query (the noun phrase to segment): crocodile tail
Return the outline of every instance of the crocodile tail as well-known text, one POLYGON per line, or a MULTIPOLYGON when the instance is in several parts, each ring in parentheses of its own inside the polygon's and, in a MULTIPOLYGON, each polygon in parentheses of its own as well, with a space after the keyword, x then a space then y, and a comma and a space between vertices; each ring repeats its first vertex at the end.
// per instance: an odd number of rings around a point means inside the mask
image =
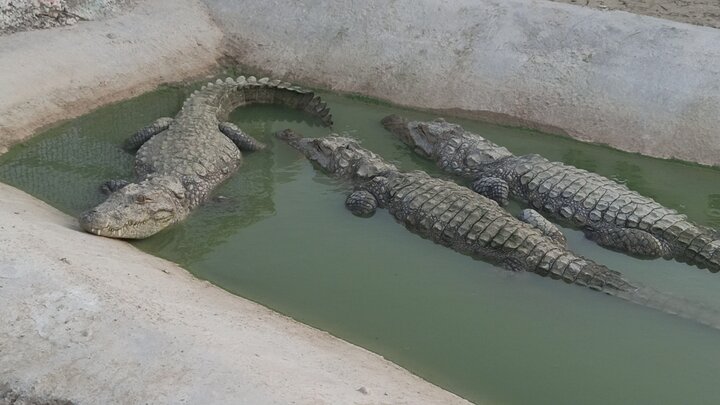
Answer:
POLYGON ((633 291, 621 291, 609 292, 609 294, 622 299, 631 303, 640 305, 702 324, 716 329, 720 329, 720 311, 711 305, 700 302, 693 301, 686 298, 680 297, 645 286, 636 283, 637 289, 633 291))
POLYGON ((241 76, 234 80, 237 85, 237 89, 241 91, 244 96, 241 105, 245 105, 257 103, 274 104, 283 105, 288 107, 306 112, 318 118, 326 126, 332 126, 333 123, 330 109, 324 101, 310 90, 295 86, 290 83, 275 79, 263 78, 258 79, 253 76, 246 77, 241 76))
POLYGON ((715 230, 693 224, 684 220, 681 224, 673 225, 673 230, 667 229, 665 239, 668 240, 674 257, 678 260, 701 268, 705 268, 714 273, 720 271, 720 239, 715 230), (669 234, 674 231, 677 235, 669 234))
POLYGON ((561 279, 566 282, 588 287, 594 290, 610 293, 621 291, 625 292, 634 291, 636 287, 624 279, 620 273, 582 257, 577 256, 567 251, 563 251, 555 260, 540 263, 537 268, 541 273, 547 270, 547 276, 556 279, 561 279))
POLYGON ((547 241, 548 237, 528 237, 522 244, 515 249, 514 256, 525 262, 524 268, 541 276, 562 280, 567 283, 588 287, 594 290, 607 292, 622 291, 633 291, 637 288, 624 279, 620 273, 598 264, 590 260, 576 255, 569 251, 563 246, 554 242, 547 241))
POLYGON ((720 330, 720 311, 714 307, 653 289, 638 283, 625 280, 620 273, 582 257, 576 256, 569 252, 556 248, 557 254, 551 252, 536 265, 536 273, 587 287, 622 299, 631 303, 661 311, 668 314, 691 320, 720 330))

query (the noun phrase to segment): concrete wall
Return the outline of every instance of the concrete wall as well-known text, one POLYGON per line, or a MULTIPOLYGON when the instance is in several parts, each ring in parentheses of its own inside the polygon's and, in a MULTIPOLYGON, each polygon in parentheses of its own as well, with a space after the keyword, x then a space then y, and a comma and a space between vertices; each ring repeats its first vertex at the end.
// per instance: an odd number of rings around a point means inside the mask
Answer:
POLYGON ((458 0, 450 2, 431 0, 362 1, 344 0, 270 0, 251 2, 204 0, 225 35, 226 52, 253 70, 340 91, 361 93, 400 104, 483 117, 508 123, 567 133, 576 138, 654 156, 720 165, 720 30, 683 24, 620 12, 608 12, 564 4, 530 0, 458 0))
POLYGON ((206 74, 216 68, 223 34, 212 22, 203 4, 196 0, 155 0, 141 2, 131 13, 100 21, 82 22, 74 26, 24 32, 0 36, 0 154, 4 153, 9 146, 30 136, 40 127, 83 114, 102 105, 138 95, 156 88, 161 83, 181 81, 206 74))

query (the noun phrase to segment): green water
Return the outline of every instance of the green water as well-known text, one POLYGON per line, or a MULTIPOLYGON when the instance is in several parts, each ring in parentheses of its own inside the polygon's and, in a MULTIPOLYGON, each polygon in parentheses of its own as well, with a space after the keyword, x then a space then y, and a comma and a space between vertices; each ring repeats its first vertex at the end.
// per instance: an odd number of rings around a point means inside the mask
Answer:
MULTIPOLYGON (((410 233, 383 211, 369 219, 354 218, 342 206, 349 187, 316 171, 302 156, 270 135, 289 126, 309 135, 321 136, 329 132, 299 112, 266 106, 239 109, 231 120, 270 146, 266 151, 247 155, 243 168, 216 193, 226 198, 209 201, 184 223, 135 245, 146 251, 180 263, 200 278, 208 279, 226 289, 378 353, 434 383, 473 401, 515 404, 720 404, 720 331, 586 290, 529 274, 514 274, 466 257, 410 233)), ((19 187, 74 216, 103 199, 97 187, 105 179, 130 177, 133 158, 119 147, 132 132, 160 116, 176 114, 188 89, 167 88, 121 103, 112 105, 50 130, 17 147, 0 158, 0 180, 19 187)), ((516 153, 537 153, 615 178, 706 225, 720 226, 720 170, 646 158, 534 132, 457 120, 516 153)), ((568 230, 570 248, 626 274, 631 279, 720 308, 720 276, 673 262, 636 260, 597 247, 576 231, 568 230)), ((406 169, 423 169, 439 175, 432 165, 414 156, 382 129, 378 120, 392 112, 423 118, 433 117, 355 98, 328 94, 338 130, 362 139, 364 145, 406 169)))

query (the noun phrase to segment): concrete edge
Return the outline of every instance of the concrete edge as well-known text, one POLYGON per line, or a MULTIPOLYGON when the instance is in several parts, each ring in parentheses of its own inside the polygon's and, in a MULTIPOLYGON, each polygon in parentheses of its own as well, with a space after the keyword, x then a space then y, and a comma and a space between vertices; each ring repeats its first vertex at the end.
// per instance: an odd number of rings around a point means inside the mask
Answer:
POLYGON ((468 404, 464 400, 425 381, 376 354, 301 323, 196 278, 175 264, 139 251, 126 242, 98 237, 79 230, 76 220, 15 188, 0 183, 0 317, 5 320, 0 331, 0 392, 4 389, 27 397, 64 399, 77 403, 195 403, 218 404, 240 401, 244 403, 357 404, 468 404))
POLYGON ((0 102, 0 154, 13 144, 28 138, 37 130, 64 120, 74 118, 103 105, 136 96, 151 90, 164 83, 180 82, 203 76, 217 68, 217 60, 221 55, 219 48, 223 35, 215 26, 202 2, 182 0, 182 2, 158 1, 140 3, 131 12, 101 21, 81 22, 75 26, 15 33, 0 38, 0 88, 4 89, 0 102), (52 61, 44 64, 38 61, 52 61))
POLYGON ((441 4, 431 0, 399 0, 388 4, 322 0, 310 4, 279 0, 238 4, 228 0, 205 0, 215 21, 225 33, 224 52, 253 70, 336 91, 361 94, 396 104, 429 110, 459 113, 508 125, 519 125, 660 158, 671 158, 708 165, 720 165, 720 141, 716 134, 720 119, 720 30, 616 11, 604 11, 541 0, 463 0, 441 4))

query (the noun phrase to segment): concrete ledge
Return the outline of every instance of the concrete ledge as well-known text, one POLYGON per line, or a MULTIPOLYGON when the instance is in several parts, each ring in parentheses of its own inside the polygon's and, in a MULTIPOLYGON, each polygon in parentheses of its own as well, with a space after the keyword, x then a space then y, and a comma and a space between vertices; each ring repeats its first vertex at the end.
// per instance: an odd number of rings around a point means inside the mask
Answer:
POLYGON ((509 123, 566 133, 573 137, 647 155, 720 166, 720 30, 700 27, 621 12, 606 12, 577 6, 536 0, 461 0, 450 2, 411 0, 357 2, 345 0, 235 2, 227 0, 204 0, 226 37, 226 52, 240 63, 266 73, 345 92, 355 92, 414 107, 453 111, 509 123))

